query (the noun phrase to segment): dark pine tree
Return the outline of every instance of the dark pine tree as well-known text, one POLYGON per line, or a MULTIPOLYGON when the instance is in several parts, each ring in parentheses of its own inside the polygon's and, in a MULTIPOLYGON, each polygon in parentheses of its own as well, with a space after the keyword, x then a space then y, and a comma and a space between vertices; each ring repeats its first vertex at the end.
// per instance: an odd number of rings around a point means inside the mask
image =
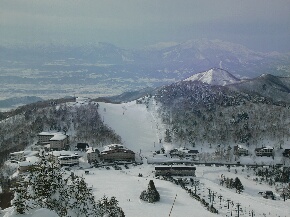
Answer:
POLYGON ((233 185, 237 192, 240 193, 244 190, 244 187, 241 182, 239 178, 237 177, 236 177, 234 182, 233 185))
POLYGON ((160 196, 157 190, 153 181, 154 180, 150 180, 148 185, 148 189, 143 191, 140 196, 140 200, 141 199, 150 203, 152 203, 156 202, 160 200, 160 196))

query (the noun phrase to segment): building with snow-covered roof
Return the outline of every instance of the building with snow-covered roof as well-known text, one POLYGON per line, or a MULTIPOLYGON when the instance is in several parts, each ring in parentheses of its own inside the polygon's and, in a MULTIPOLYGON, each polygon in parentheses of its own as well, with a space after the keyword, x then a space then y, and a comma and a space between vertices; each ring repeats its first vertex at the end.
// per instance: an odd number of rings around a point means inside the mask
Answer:
POLYGON ((239 144, 239 145, 234 146, 234 151, 235 155, 239 155, 240 156, 242 155, 247 156, 249 153, 249 151, 247 147, 243 145, 239 144))
POLYGON ((161 175, 166 176, 195 176, 196 167, 192 166, 177 166, 173 165, 175 166, 155 166, 155 175, 157 176, 161 175))
POLYGON ((100 153, 101 152, 97 149, 89 148, 86 153, 87 153, 87 157, 88 163, 90 163, 97 162, 100 158, 99 159, 100 153))
POLYGON ((50 132, 42 132, 38 134, 38 144, 42 144, 49 143, 49 141, 54 135, 54 133, 50 132))
POLYGON ((50 149, 53 150, 61 150, 65 149, 68 143, 68 136, 63 134, 64 133, 56 132, 42 132, 38 134, 38 144, 42 145, 46 145, 50 144, 50 149))
POLYGON ((24 161, 25 159, 24 151, 20 151, 18 152, 14 152, 9 154, 9 159, 11 160, 20 161, 24 161))
POLYGON ((274 155, 273 154, 274 148, 269 146, 265 147, 257 148, 255 150, 256 156, 265 156, 269 157, 274 155))
POLYGON ((34 155, 26 157, 26 161, 23 161, 19 162, 18 167, 19 173, 22 173, 27 172, 33 168, 33 167, 37 166, 40 161, 40 158, 36 156, 32 156, 34 155))
POLYGON ((23 162, 19 162, 18 167, 19 173, 21 173, 28 172, 34 165, 33 163, 26 161, 21 161, 23 162))
POLYGON ((118 144, 114 144, 106 146, 105 146, 104 150, 100 153, 100 159, 104 161, 135 161, 135 153, 132 151, 126 148, 122 145, 118 144))
POLYGON ((53 151, 48 153, 49 155, 49 159, 50 159, 61 166, 70 166, 79 165, 79 155, 75 153, 68 151, 53 151))
POLYGON ((121 149, 125 149, 125 147, 123 145, 119 144, 113 144, 105 146, 104 147, 104 151, 107 150, 112 150, 121 149))
POLYGON ((54 135, 49 141, 50 145, 50 149, 53 150, 64 150, 66 147, 68 143, 68 136, 61 133, 58 133, 54 135))
POLYGON ((185 148, 186 147, 182 147, 177 149, 176 148, 171 150, 170 151, 169 153, 171 157, 189 158, 195 159, 199 153, 199 151, 197 150, 191 149, 193 150, 189 149, 185 148))
POLYGON ((26 161, 24 160, 28 157, 34 156, 38 156, 39 154, 39 152, 37 151, 18 151, 20 152, 16 152, 10 153, 10 157, 9 155, 10 160, 21 161, 26 161))

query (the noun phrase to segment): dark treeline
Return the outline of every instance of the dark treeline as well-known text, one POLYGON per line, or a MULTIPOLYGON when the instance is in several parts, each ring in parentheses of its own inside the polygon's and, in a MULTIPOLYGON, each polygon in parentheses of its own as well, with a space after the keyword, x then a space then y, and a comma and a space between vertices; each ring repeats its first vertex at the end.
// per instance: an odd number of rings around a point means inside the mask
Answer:
POLYGON ((290 114, 289 105, 284 102, 276 102, 270 98, 266 98, 254 93, 235 92, 221 86, 213 86, 197 82, 190 81, 186 82, 181 82, 160 88, 155 97, 156 102, 161 105, 159 108, 159 113, 163 122, 168 128, 164 133, 166 141, 193 145, 197 142, 201 143, 205 142, 213 144, 246 143, 257 144, 259 140, 267 139, 271 139, 279 141, 290 137, 288 130, 290 125, 288 118, 290 114))

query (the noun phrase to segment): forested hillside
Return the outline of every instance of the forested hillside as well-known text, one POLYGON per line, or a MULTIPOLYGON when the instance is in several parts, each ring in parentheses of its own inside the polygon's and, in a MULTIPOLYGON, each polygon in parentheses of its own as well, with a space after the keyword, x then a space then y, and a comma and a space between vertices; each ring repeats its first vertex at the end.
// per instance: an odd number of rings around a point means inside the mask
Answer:
POLYGON ((168 127, 165 133, 165 140, 178 142, 184 144, 189 143, 194 146, 196 142, 217 144, 242 143, 256 144, 263 139, 269 139, 278 141, 283 143, 283 139, 289 138, 289 113, 290 115, 289 105, 283 102, 275 102, 269 98, 262 97, 256 94, 231 91, 227 87, 217 86, 212 86, 194 81, 184 81, 161 88, 155 96, 155 99, 160 106, 159 113, 163 121, 168 127))
POLYGON ((42 131, 58 131, 63 132, 69 135, 70 144, 73 145, 79 142, 87 142, 92 145, 99 146, 115 143, 121 143, 121 138, 113 132, 114 131, 104 124, 98 112, 98 104, 96 103, 81 104, 77 103, 65 103, 55 104, 55 103, 45 107, 40 106, 32 108, 28 106, 16 115, 10 117, 0 122, 0 135, 1 161, 5 161, 10 151, 23 150, 26 146, 36 142, 37 134, 42 131))

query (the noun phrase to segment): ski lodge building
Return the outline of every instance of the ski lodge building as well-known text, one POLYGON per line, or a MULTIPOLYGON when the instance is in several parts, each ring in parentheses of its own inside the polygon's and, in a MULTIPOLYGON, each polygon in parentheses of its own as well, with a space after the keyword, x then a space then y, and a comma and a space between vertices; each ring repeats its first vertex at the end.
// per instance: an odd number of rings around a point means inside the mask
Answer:
POLYGON ((172 165, 174 166, 156 166, 155 169, 155 175, 157 176, 161 175, 162 176, 195 176, 196 167, 192 166, 178 166, 172 165))
POLYGON ((107 161, 135 161, 135 153, 132 151, 126 148, 122 145, 118 144, 114 144, 106 146, 105 145, 105 149, 100 153, 100 160, 107 161))
POLYGON ((38 134, 38 143, 39 145, 48 146, 50 150, 54 150, 58 151, 63 150, 65 149, 68 143, 68 136, 63 134, 59 132, 54 132, 56 133, 50 132, 42 132, 38 134))

